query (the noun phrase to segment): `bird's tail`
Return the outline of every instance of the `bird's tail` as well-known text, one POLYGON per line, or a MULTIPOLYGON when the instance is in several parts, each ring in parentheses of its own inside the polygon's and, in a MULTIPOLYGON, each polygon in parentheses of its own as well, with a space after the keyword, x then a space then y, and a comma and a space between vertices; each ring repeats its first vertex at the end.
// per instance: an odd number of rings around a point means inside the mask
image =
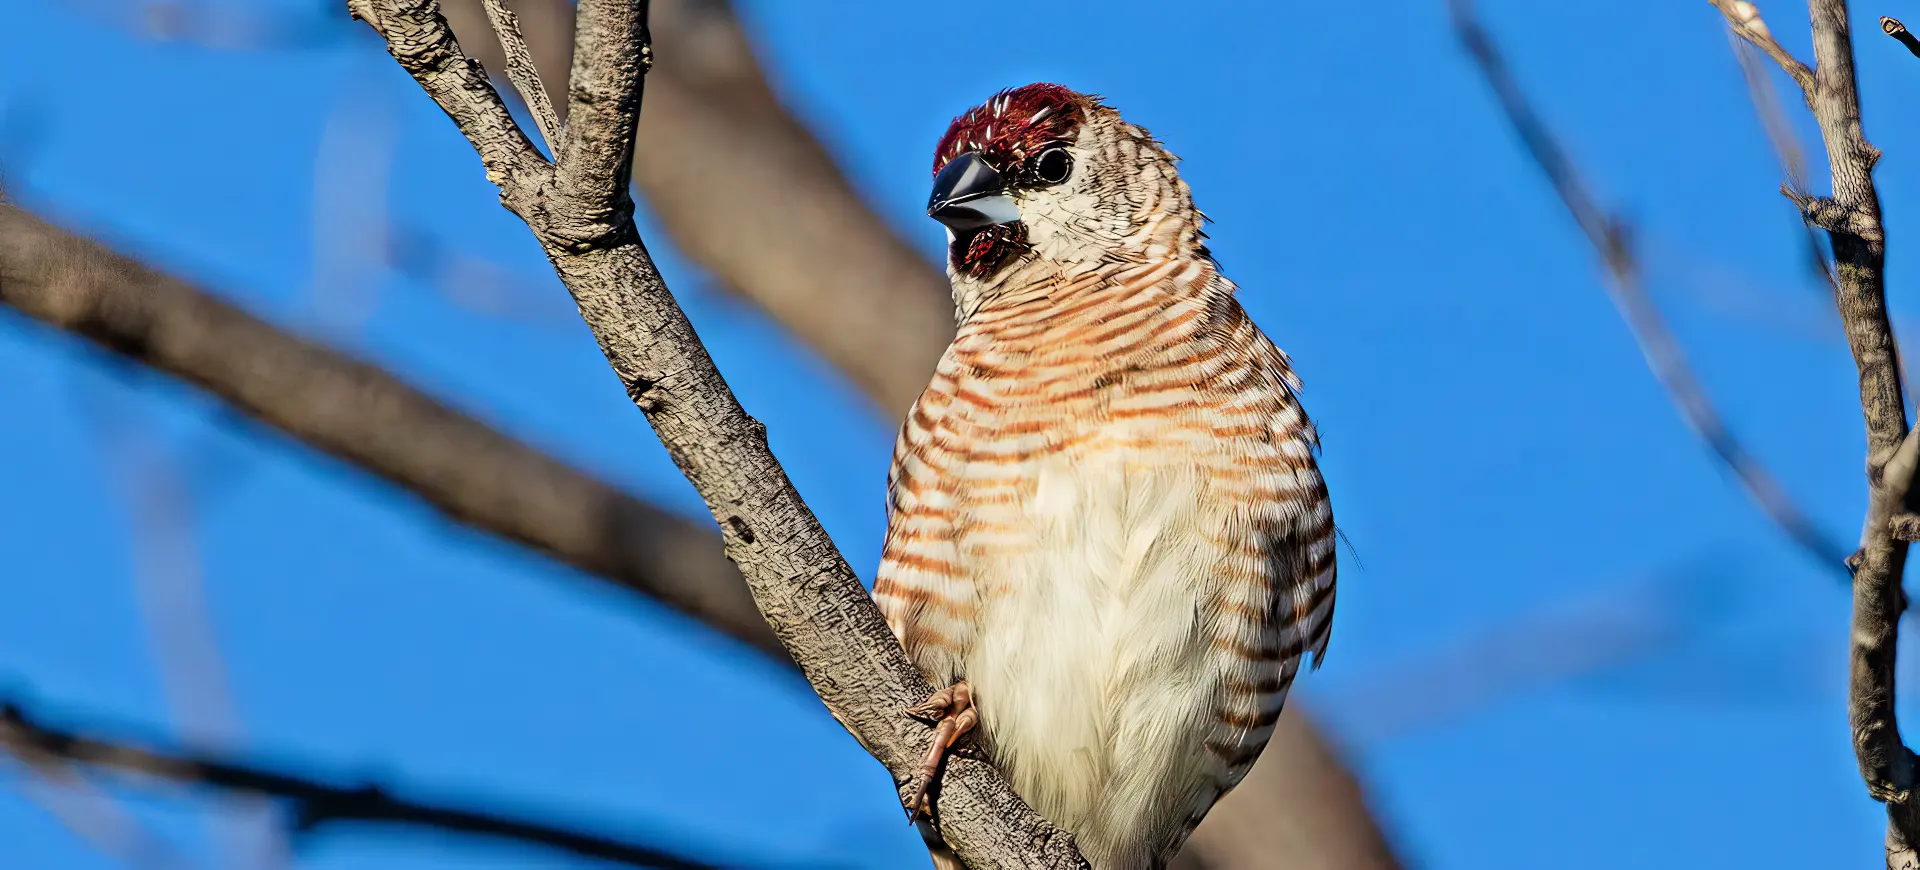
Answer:
POLYGON ((966 866, 945 842, 929 822, 923 819, 916 821, 916 826, 928 848, 935 870, 967 870, 966 866))

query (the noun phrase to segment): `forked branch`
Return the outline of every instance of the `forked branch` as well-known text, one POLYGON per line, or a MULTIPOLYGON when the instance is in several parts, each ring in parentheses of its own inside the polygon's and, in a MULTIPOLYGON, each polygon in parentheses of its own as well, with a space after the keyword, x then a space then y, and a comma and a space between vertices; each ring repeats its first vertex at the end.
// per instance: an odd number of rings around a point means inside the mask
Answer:
POLYGON ((1800 88, 1806 104, 1812 108, 1815 98, 1815 77, 1812 69, 1797 59, 1775 40, 1755 5, 1745 0, 1708 0, 1723 14, 1734 33, 1764 51, 1800 88))
POLYGON ((507 58, 506 74, 526 104, 550 153, 558 155, 562 146, 562 127, 548 94, 543 85, 520 29, 517 17, 507 6, 506 0, 482 0, 485 10, 507 58))
MULTIPOLYGON (((670 454, 708 505, 766 620, 837 719, 890 770, 904 790, 930 736, 929 729, 902 714, 932 690, 890 633, 874 604, 767 448, 765 428, 741 408, 659 275, 634 227, 627 185, 634 131, 650 50, 645 25, 646 3, 632 0, 585 0, 579 5, 566 134, 555 164, 534 150, 477 64, 465 58, 433 0, 349 0, 351 12, 380 31, 393 55, 450 117, 475 148, 504 205, 524 219, 542 245, 631 400, 645 413, 670 454)), ((954 758, 942 780, 937 813, 943 836, 974 869, 1086 867, 1068 835, 1031 812, 991 767, 974 759, 954 758)))
MULTIPOLYGON (((1902 585, 1911 531, 1909 495, 1920 449, 1909 431, 1896 340, 1887 314, 1884 282, 1885 236, 1872 172, 1881 154, 1864 137, 1851 40, 1848 4, 1843 0, 1808 0, 1816 62, 1807 95, 1828 154, 1833 193, 1829 198, 1789 193, 1810 223, 1828 232, 1836 264, 1836 300, 1859 375, 1860 400, 1866 429, 1869 505, 1857 551, 1847 562, 1853 573, 1853 608, 1849 677, 1849 717, 1857 759, 1870 795, 1888 804, 1887 864, 1901 870, 1920 868, 1920 802, 1915 796, 1916 757, 1901 739, 1894 707, 1898 628, 1905 601, 1902 585)), ((1773 40, 1743 25, 1758 14, 1737 18, 1735 6, 1751 10, 1751 4, 1713 0, 1738 34, 1766 50, 1773 40)), ((1882 19, 1882 30, 1914 48, 1912 38, 1896 20, 1882 19)))

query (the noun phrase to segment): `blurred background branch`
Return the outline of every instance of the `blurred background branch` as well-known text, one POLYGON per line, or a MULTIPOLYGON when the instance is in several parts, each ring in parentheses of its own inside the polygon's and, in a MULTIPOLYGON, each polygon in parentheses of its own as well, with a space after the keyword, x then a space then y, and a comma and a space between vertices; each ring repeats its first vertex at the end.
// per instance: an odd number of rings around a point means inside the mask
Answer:
POLYGON ((505 538, 665 603, 769 654, 781 654, 710 528, 643 502, 414 389, 384 370, 280 329, 211 294, 59 229, 13 204, 0 202, 0 303, 51 327, 74 333, 126 358, 196 385, 297 440, 397 485, 439 510, 450 520, 505 538))
MULTIPOLYGON (((229 794, 280 800, 291 827, 301 833, 341 823, 369 823, 423 827, 501 839, 566 851, 580 856, 634 866, 670 870, 715 870, 715 866, 657 847, 612 839, 566 826, 556 826, 519 817, 406 798, 384 785, 343 786, 314 777, 190 750, 149 748, 132 742, 109 740, 44 723, 13 701, 0 702, 0 746, 31 764, 71 764, 135 774, 229 794)), ((140 854, 152 851, 141 845, 140 854)))
POLYGON ((1526 100, 1487 30, 1479 23, 1470 0, 1449 0, 1455 32, 1492 89, 1511 125, 1603 262, 1609 276, 1610 297, 1629 326, 1651 371, 1666 389, 1683 418, 1747 490, 1752 499, 1782 531, 1813 559, 1839 573, 1849 552, 1822 533, 1754 454, 1733 434, 1688 363, 1681 346, 1645 290, 1641 265, 1633 250, 1630 226, 1598 205, 1558 141, 1526 100))

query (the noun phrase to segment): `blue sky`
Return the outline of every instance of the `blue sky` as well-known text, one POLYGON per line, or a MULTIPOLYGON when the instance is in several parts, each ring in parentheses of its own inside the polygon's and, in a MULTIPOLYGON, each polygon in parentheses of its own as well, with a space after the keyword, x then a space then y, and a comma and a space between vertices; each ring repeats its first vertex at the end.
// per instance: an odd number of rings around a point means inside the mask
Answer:
MULTIPOLYGON (((1522 153, 1448 31, 1442 0, 1339 4, 1042 3, 1017 13, 875 0, 761 0, 742 3, 788 98, 837 150, 860 186, 934 256, 942 234, 922 217, 928 153, 950 117, 997 88, 1043 78, 1102 95, 1181 154, 1219 255, 1257 321, 1294 356, 1322 434, 1338 521, 1351 540, 1331 656, 1298 697, 1346 740, 1400 849, 1425 868, 1563 868, 1872 866, 1884 819, 1856 778, 1843 707, 1847 603, 1838 581, 1784 542, 1676 417, 1604 294, 1593 256, 1522 153)), ((141 616, 124 460, 130 443, 169 459, 195 492, 189 521, 246 748, 444 792, 572 815, 743 861, 815 861, 884 869, 924 860, 880 770, 792 680, 675 616, 579 582, 566 570, 454 527, 376 482, 294 447, 226 427, 209 401, 154 378, 121 375, 94 353, 11 315, 0 322, 0 605, 0 681, 55 708, 156 733, 170 715, 141 616), (781 751, 749 755, 774 732, 781 751)), ((348 345, 503 428, 691 515, 700 506, 622 394, 522 226, 498 206, 465 142, 357 26, 293 51, 230 51, 144 41, 108 23, 117 0, 23 0, 0 35, 10 189, 39 211, 229 294, 255 311, 348 345), (356 266, 337 228, 315 225, 316 197, 339 215, 377 207, 518 279, 536 322, 504 320, 453 303, 435 287, 356 266)), ((1639 223, 1656 293, 1727 418, 1833 538, 1851 540, 1863 506, 1861 425, 1851 364, 1831 313, 1803 272, 1795 223, 1715 13, 1705 4, 1487 2, 1481 8, 1519 76, 1604 199, 1639 223)), ((870 579, 884 524, 881 498, 891 434, 827 368, 745 309, 701 294, 696 274, 659 243, 662 266, 735 389, 856 569, 870 579)), ((1892 252, 1889 283, 1896 318, 1909 309, 1906 217, 1920 156, 1920 65, 1861 9, 1858 56, 1892 252)), ((300 868, 573 867, 569 859, 423 835, 347 830, 301 842, 300 868)), ((18 867, 112 867, 26 800, 0 772, 0 859, 18 867)), ((204 816, 166 790, 145 789, 138 810, 197 855, 210 849, 204 816)), ((1810 60, 1802 8, 1780 1, 1761 6, 1785 45, 1810 60)), ((316 4, 256 0, 245 7, 311 19, 316 4)))

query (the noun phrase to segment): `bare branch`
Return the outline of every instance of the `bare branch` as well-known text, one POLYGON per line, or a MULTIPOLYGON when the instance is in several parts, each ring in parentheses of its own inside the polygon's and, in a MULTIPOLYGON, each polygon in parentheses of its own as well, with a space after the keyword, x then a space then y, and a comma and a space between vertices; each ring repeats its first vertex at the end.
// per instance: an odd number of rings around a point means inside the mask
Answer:
MULTIPOLYGON (((153 426, 117 425, 125 420, 103 414, 98 427, 103 450, 123 487, 130 517, 136 598, 172 722, 189 743, 206 748, 227 749, 242 739, 240 719, 216 633, 196 536, 193 498, 186 478, 153 439, 153 426)), ((287 847, 269 808, 256 801, 243 801, 214 819, 231 863, 266 870, 284 866, 287 847)))
POLYGON ((68 763, 41 755, 30 755, 18 759, 19 791, 76 836, 85 840, 101 853, 130 867, 145 870, 178 870, 192 865, 172 843, 140 823, 116 798, 83 777, 68 763))
MULTIPOLYGON (((1729 27, 1728 38, 1747 85, 1750 100, 1781 166, 1788 197, 1798 203, 1798 198, 1806 196, 1808 188, 1805 158, 1797 137, 1782 111, 1771 81, 1752 43, 1745 41, 1729 27)), ((1806 219, 1803 211, 1801 223, 1805 248, 1811 270, 1821 281, 1828 293, 1834 293, 1837 281, 1832 265, 1824 251, 1814 225, 1806 219)))
POLYGON ((1804 100, 1811 108, 1815 95, 1815 81, 1813 71, 1793 56, 1774 39, 1754 4, 1745 0, 1709 0, 1724 16, 1733 32, 1762 50, 1778 64, 1796 83, 1802 91, 1804 100))
POLYGON ((1514 129, 1602 259, 1609 274, 1610 297, 1629 326, 1648 364, 1690 426, 1745 486, 1750 496, 1787 536, 1824 566, 1839 566, 1847 552, 1821 532, 1761 464, 1731 432, 1687 363, 1678 342, 1646 292, 1642 269, 1631 245, 1627 226, 1598 205, 1560 144, 1528 104, 1487 31, 1474 17, 1470 0, 1451 0, 1450 6, 1457 34, 1494 92, 1514 129))
POLYGON ((1880 22, 1883 32, 1900 42, 1916 57, 1920 57, 1920 41, 1899 21, 1891 17, 1881 16, 1880 22))
POLYGON ((525 102, 550 153, 557 155, 561 152, 562 128, 522 36, 517 17, 506 5, 506 0, 482 0, 495 34, 506 54, 507 64, 506 74, 525 102))
MULTIPOLYGON (((639 122, 632 177, 672 244, 726 287, 762 309, 840 370, 882 410, 887 426, 896 423, 923 389, 954 330, 948 279, 888 221, 872 209, 817 137, 784 106, 769 85, 740 22, 723 0, 656 0, 652 5, 661 54, 647 81, 647 107, 639 122)), ((575 26, 572 0, 520 0, 516 7, 549 93, 563 103, 575 26)), ((506 59, 490 32, 478 0, 446 0, 444 10, 463 47, 492 68, 506 59)))
MULTIPOLYGON (((507 205, 527 222, 571 293, 619 379, 720 524, 730 557, 741 567, 760 609, 831 712, 906 787, 930 737, 929 728, 902 713, 932 691, 890 633, 873 602, 767 448, 765 428, 741 408, 659 276, 633 226, 626 188, 642 76, 650 59, 642 1, 586 0, 580 4, 566 143, 553 172, 529 164, 510 146, 516 137, 496 125, 507 112, 478 67, 465 61, 435 2, 415 0, 351 0, 349 8, 380 31, 394 56, 441 105, 476 148, 507 205)), ((1085 867, 1069 836, 1032 812, 988 764, 957 758, 942 778, 938 815, 943 836, 972 868, 1085 867)))
POLYGON ((1833 188, 1830 210, 1841 217, 1821 225, 1829 230, 1839 278, 1838 304, 1860 377, 1861 402, 1867 437, 1869 509, 1862 528, 1860 548, 1852 559, 1854 596, 1849 677, 1849 716, 1856 754, 1870 794, 1888 804, 1889 826, 1887 841, 1889 867, 1920 867, 1920 801, 1914 797, 1915 755, 1902 742, 1894 707, 1899 620, 1905 604, 1902 582, 1908 546, 1892 534, 1892 518, 1905 507, 1916 466, 1914 438, 1909 434, 1897 345, 1887 313, 1884 282, 1885 240, 1872 173, 1881 153, 1864 139, 1846 1, 1809 0, 1816 65, 1814 115, 1827 148, 1833 188))
POLYGON ((297 829, 304 831, 327 825, 352 822, 409 825, 511 840, 632 866, 676 870, 714 870, 713 866, 662 849, 510 816, 409 799, 378 785, 342 786, 311 777, 187 751, 148 748, 131 743, 99 739, 42 723, 14 703, 0 703, 0 746, 24 758, 49 759, 143 775, 227 792, 283 799, 290 804, 297 829))
POLYGON ((93 243, 67 233, 10 204, 0 202, 0 302, 50 326, 80 335, 116 353, 200 387, 293 438, 410 491, 451 520, 515 542, 664 603, 776 657, 785 657, 709 527, 664 512, 441 403, 374 366, 297 337, 206 293, 93 243))

